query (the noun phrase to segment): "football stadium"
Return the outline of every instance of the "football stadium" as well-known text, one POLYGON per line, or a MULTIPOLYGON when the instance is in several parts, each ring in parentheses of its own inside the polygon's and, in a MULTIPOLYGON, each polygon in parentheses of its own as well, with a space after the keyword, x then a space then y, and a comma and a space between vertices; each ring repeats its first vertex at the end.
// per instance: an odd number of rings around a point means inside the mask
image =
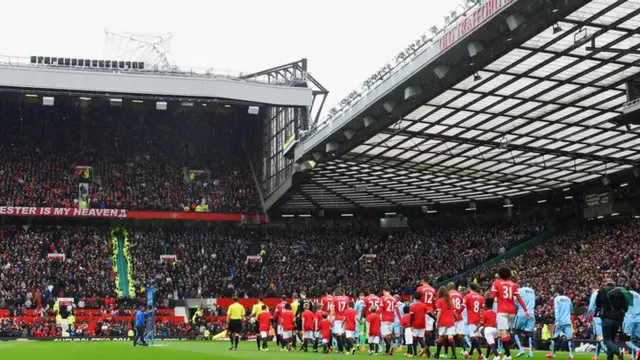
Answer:
POLYGON ((442 28, 435 27, 411 41, 334 106, 325 102, 330 90, 310 74, 313 60, 305 58, 257 72, 234 74, 181 69, 160 46, 162 42, 142 36, 107 34, 133 41, 138 51, 100 58, 74 58, 42 53, 0 58, 0 348, 2 358, 92 359, 267 359, 360 356, 489 359, 640 359, 640 0, 466 0, 442 28))

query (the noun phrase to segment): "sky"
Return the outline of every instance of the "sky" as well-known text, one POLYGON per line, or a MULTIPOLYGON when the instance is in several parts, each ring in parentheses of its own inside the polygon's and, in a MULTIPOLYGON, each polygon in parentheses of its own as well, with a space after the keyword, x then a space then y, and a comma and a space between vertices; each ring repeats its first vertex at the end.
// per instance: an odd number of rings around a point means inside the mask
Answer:
POLYGON ((402 0, 396 1, 335 0, 313 1, 276 0, 190 1, 130 1, 114 0, 99 2, 34 0, 4 1, 0 21, 0 55, 25 56, 35 55, 92 58, 102 58, 105 54, 105 29, 120 32, 155 34, 172 33, 170 52, 174 60, 182 69, 197 68, 214 68, 222 72, 252 72, 307 58, 310 74, 330 91, 324 113, 390 60, 406 46, 435 25, 441 27, 444 23, 443 19, 461 0, 402 0))

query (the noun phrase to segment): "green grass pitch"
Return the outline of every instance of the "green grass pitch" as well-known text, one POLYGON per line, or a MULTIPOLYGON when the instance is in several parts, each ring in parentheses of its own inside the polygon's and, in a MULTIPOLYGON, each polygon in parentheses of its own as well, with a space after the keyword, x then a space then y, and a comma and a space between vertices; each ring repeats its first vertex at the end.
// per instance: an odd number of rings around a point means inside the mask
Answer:
MULTIPOLYGON (((270 343, 271 349, 267 352, 258 352, 254 342, 241 342, 238 351, 228 351, 228 342, 196 341, 170 342, 157 342, 155 347, 133 347, 130 342, 19 342, 14 341, 0 343, 0 359, 37 359, 60 360, 191 360, 212 359, 245 360, 322 359, 330 360, 352 356, 332 354, 302 353, 295 351, 281 353, 276 347, 274 343, 270 343)), ((590 360, 593 353, 576 353, 575 360, 590 360)), ((546 352, 539 351, 534 355, 534 360, 541 360, 545 359, 546 352)), ((361 359, 369 358, 366 352, 358 352, 355 356, 361 359)), ((557 360, 567 359, 568 353, 557 353, 557 360)), ((396 353, 392 358, 401 359, 406 359, 403 353, 396 353)), ((601 354, 599 359, 605 359, 605 355, 601 354)), ((461 360, 465 358, 461 356, 457 357, 461 360)))

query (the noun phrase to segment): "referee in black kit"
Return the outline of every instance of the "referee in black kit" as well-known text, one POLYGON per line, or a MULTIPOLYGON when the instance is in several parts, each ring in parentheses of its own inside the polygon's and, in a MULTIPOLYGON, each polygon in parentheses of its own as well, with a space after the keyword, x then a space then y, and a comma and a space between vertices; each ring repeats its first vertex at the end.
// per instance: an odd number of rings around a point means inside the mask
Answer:
POLYGON ((238 296, 234 294, 233 299, 233 304, 228 307, 227 314, 227 334, 231 342, 231 346, 228 350, 237 350, 239 341, 242 331, 242 322, 245 315, 245 310, 243 306, 238 302, 238 296))
MULTIPOLYGON (((308 304, 308 309, 313 309, 313 304, 310 300, 306 298, 306 293, 303 289, 299 294, 300 298, 299 303, 296 310, 295 318, 296 329, 299 337, 304 344, 304 336, 302 326, 302 319, 301 317, 302 313, 305 309, 305 304, 308 304)), ((299 350, 303 351, 303 346, 301 346, 299 350)))

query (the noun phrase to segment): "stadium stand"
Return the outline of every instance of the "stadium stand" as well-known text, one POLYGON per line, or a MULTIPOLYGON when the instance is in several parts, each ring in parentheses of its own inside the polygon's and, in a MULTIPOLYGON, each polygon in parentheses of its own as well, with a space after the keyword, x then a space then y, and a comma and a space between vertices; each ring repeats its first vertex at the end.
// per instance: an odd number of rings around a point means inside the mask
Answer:
MULTIPOLYGON (((605 278, 612 278, 619 284, 625 284, 628 280, 637 278, 640 273, 638 263, 640 259, 640 228, 637 220, 623 220, 616 222, 592 222, 580 223, 566 232, 557 236, 551 241, 532 248, 518 256, 507 260, 497 266, 477 269, 471 277, 463 280, 462 285, 472 281, 478 282, 482 289, 489 289, 499 266, 507 266, 517 271, 516 279, 527 280, 536 291, 537 300, 536 321, 542 324, 553 324, 553 310, 552 306, 553 286, 561 285, 578 308, 585 308, 588 304, 592 286, 600 286, 605 278)), ((589 338, 589 324, 583 322, 581 316, 576 316, 576 338, 589 338)))
POLYGON ((124 108, 104 106, 82 106, 78 103, 61 103, 54 107, 42 107, 22 99, 3 97, 0 101, 2 109, 0 160, 4 166, 0 172, 0 202, 4 205, 25 206, 84 207, 170 211, 203 211, 233 213, 257 212, 259 208, 258 196, 241 143, 244 139, 243 132, 247 124, 234 108, 221 107, 212 118, 207 118, 196 109, 159 112, 145 108, 124 108), (78 203, 79 179, 89 183, 86 204, 78 203), (77 166, 92 167, 86 176, 77 166))

